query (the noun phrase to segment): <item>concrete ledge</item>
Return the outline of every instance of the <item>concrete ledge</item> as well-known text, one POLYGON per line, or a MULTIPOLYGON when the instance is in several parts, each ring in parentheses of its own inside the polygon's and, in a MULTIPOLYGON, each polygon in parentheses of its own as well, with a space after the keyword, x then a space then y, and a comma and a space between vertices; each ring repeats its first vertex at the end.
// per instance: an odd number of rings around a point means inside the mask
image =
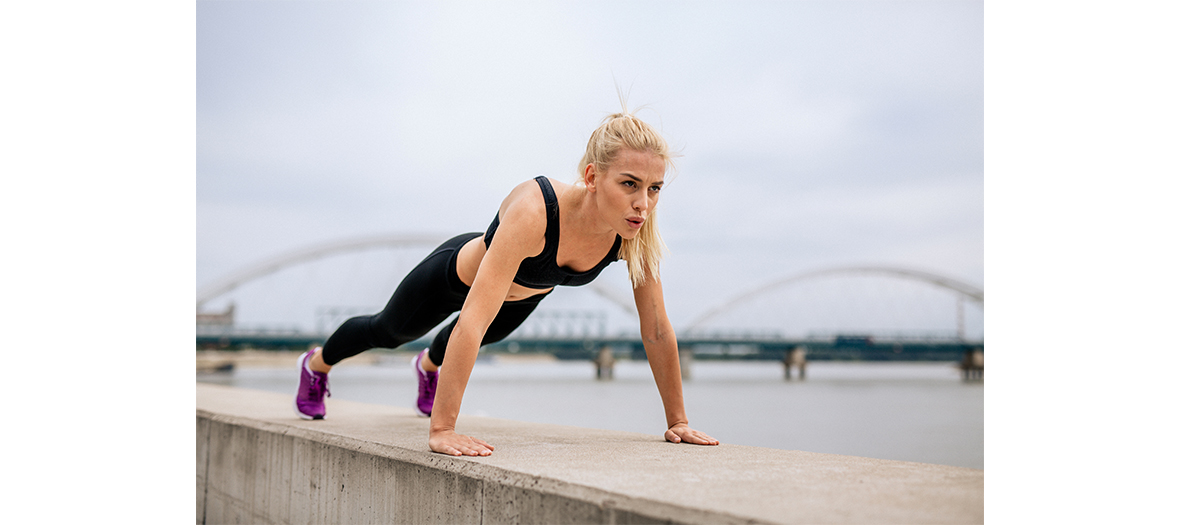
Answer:
POLYGON ((292 396, 197 383, 196 523, 954 523, 983 523, 984 471, 966 468, 731 445, 704 447, 665 443, 660 436, 529 423, 461 415, 457 430, 481 437, 498 448, 487 458, 454 458, 431 453, 426 444, 428 420, 414 415, 412 410, 329 399, 327 420, 302 421, 292 413, 292 396))

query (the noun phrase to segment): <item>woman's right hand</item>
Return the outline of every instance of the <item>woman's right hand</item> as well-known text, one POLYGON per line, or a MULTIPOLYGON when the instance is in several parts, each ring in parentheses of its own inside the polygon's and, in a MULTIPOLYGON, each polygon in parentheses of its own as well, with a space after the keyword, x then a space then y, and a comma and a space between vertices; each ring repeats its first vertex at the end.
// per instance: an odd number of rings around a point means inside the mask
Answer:
POLYGON ((430 432, 429 447, 433 452, 455 456, 488 456, 493 452, 494 447, 480 439, 458 434, 453 431, 430 432))

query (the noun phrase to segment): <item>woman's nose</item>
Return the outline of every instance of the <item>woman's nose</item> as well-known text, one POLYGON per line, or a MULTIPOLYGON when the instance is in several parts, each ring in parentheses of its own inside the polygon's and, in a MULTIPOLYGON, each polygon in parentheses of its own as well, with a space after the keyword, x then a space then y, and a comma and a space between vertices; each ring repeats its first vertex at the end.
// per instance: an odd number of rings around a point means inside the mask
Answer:
POLYGON ((638 211, 643 211, 648 209, 649 205, 649 200, 646 195, 636 199, 633 204, 634 209, 638 211))

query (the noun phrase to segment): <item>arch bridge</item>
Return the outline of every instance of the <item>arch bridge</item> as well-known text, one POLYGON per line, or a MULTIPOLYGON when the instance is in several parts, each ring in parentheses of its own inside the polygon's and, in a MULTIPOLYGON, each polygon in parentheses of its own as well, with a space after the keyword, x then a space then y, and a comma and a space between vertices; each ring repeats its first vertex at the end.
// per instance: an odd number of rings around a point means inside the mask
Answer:
MULTIPOLYGON (((970 284, 948 277, 924 271, 888 266, 849 266, 814 270, 771 281, 741 293, 705 312, 687 324, 685 328, 685 333, 700 333, 705 324, 737 306, 761 296, 807 281, 827 277, 846 275, 876 275, 916 281, 949 291, 957 295, 960 299, 976 303, 982 308, 984 303, 984 291, 970 284)), ((959 322, 959 336, 963 334, 961 302, 960 301, 959 322)))
MULTIPOLYGON (((782 355, 793 347, 802 346, 838 357, 863 358, 869 351, 888 358, 902 353, 912 357, 915 350, 929 354, 932 348, 937 353, 960 352, 965 344, 962 325, 962 302, 971 302, 983 307, 984 293, 982 289, 956 279, 921 270, 884 266, 849 266, 813 270, 774 280, 740 293, 721 303, 684 325, 678 338, 682 347, 699 349, 702 357, 713 354, 728 358, 756 359, 782 355), (772 334, 745 333, 718 335, 706 333, 705 327, 723 313, 754 299, 806 281, 828 277, 873 275, 916 281, 951 292, 959 298, 959 337, 897 337, 885 340, 837 334, 788 339, 772 334)), ((196 299, 198 318, 217 316, 199 313, 205 304, 234 290, 245 283, 273 274, 283 269, 331 256, 377 248, 435 247, 448 237, 439 235, 384 235, 356 238, 322 244, 289 252, 255 263, 212 282, 199 290, 196 299)), ((605 344, 643 358, 641 341, 637 338, 606 337, 605 330, 594 331, 550 329, 548 336, 538 333, 514 334, 510 339, 492 346, 496 351, 548 351, 569 357, 584 357, 605 344)), ((225 346, 229 340, 251 341, 261 345, 301 346, 323 340, 325 334, 270 333, 237 331, 234 335, 198 330, 198 345, 225 346)), ((598 281, 585 287, 630 315, 637 315, 632 298, 598 281)), ((579 315, 554 313, 553 318, 580 319, 579 315)), ((970 345, 982 347, 982 341, 970 345)))
MULTIPOLYGON (((299 249, 257 262, 214 281, 198 290, 196 297, 196 308, 198 313, 206 303, 234 290, 245 283, 273 274, 283 269, 331 256, 377 248, 436 247, 450 237, 440 235, 383 235, 377 236, 361 237, 326 243, 299 249)), ((634 305, 630 298, 597 282, 593 282, 586 286, 595 293, 629 313, 637 315, 634 305)))

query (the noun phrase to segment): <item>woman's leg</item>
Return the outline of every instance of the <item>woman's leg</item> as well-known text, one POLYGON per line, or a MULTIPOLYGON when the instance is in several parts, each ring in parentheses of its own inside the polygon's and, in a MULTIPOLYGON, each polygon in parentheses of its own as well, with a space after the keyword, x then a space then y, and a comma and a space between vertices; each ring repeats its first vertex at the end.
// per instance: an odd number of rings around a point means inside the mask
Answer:
POLYGON ((354 317, 342 324, 324 343, 322 355, 323 362, 330 367, 345 359, 373 348, 395 348, 424 335, 461 307, 468 290, 454 274, 454 255, 465 242, 480 234, 465 234, 447 241, 426 258, 406 276, 382 311, 374 315, 354 317), (456 281, 461 287, 456 290, 456 281))
POLYGON ((394 348, 422 336, 462 306, 467 290, 454 272, 454 256, 466 241, 481 234, 463 234, 445 242, 414 268, 399 285, 384 310, 375 315, 355 317, 345 322, 328 338, 323 347, 300 357, 300 382, 295 401, 295 409, 298 415, 306 419, 321 419, 326 412, 323 400, 328 393, 327 373, 331 367, 346 358, 376 347, 394 348))
MULTIPOLYGON (((502 340, 513 332, 536 308, 541 300, 551 292, 534 296, 518 301, 505 302, 485 333, 481 346, 491 344, 502 340)), ((447 343, 458 319, 456 318, 439 332, 433 340, 429 348, 429 359, 436 367, 441 366, 444 358, 447 343)))
MULTIPOLYGON (((442 365, 447 344, 458 319, 458 317, 437 333, 429 348, 414 358, 414 367, 419 379, 419 392, 415 407, 419 415, 430 416, 432 411, 439 367, 442 365)), ((519 301, 505 302, 485 333, 481 346, 497 342, 503 339, 519 326, 537 306, 547 293, 519 301)))

